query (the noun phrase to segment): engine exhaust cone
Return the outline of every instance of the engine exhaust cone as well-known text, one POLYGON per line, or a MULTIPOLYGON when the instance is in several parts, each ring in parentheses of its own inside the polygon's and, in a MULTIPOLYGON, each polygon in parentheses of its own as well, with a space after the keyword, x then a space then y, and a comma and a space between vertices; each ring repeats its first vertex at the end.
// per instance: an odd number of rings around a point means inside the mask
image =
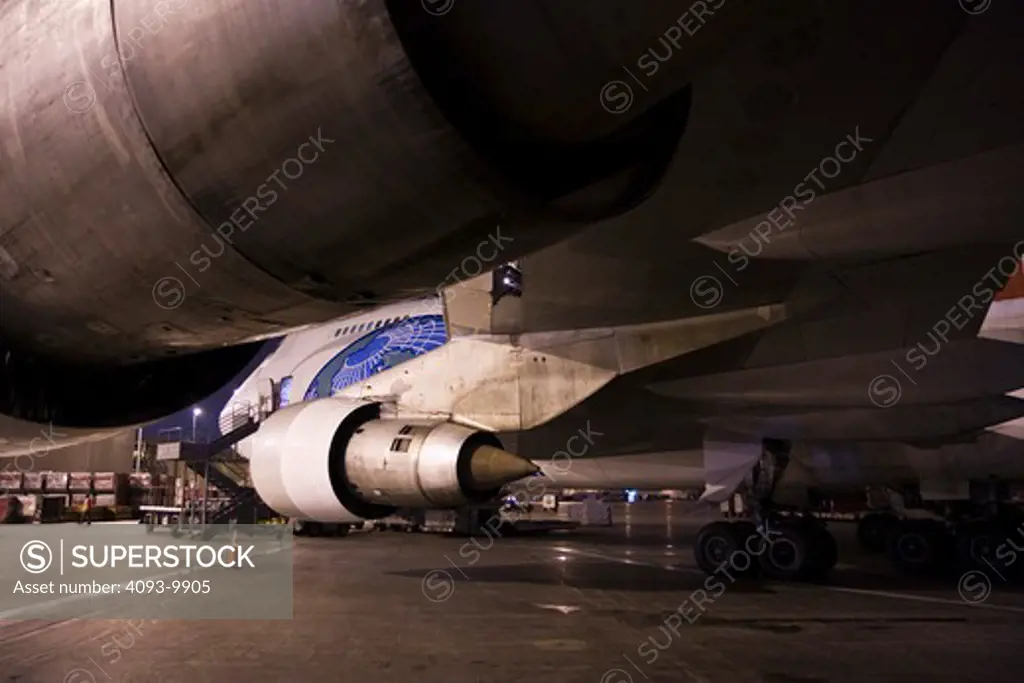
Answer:
POLYGON ((509 483, 533 474, 539 472, 540 468, 529 460, 495 447, 483 445, 476 448, 469 458, 469 467, 470 483, 473 489, 479 491, 491 491, 509 483))

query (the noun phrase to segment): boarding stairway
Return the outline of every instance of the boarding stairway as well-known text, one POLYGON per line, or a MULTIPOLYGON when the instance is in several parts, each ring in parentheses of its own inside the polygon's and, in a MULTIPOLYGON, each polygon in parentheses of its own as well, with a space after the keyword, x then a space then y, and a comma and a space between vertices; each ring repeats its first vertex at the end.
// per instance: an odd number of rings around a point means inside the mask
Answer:
POLYGON ((232 449, 226 449, 206 459, 197 459, 183 458, 183 462, 195 473, 206 480, 208 486, 216 490, 217 495, 212 495, 207 489, 205 505, 207 509, 206 524, 226 524, 232 521, 243 524, 254 524, 261 518, 262 506, 249 477, 248 462, 242 458, 232 449))
POLYGON ((259 429, 260 413, 248 404, 234 406, 229 411, 221 415, 219 425, 222 436, 209 443, 178 442, 177 458, 205 482, 201 506, 206 512, 204 519, 205 525, 216 525, 234 522, 241 524, 254 524, 273 513, 261 502, 251 482, 248 460, 239 455, 235 447, 237 443, 255 433, 259 429), (211 495, 210 487, 216 490, 217 495, 211 495))

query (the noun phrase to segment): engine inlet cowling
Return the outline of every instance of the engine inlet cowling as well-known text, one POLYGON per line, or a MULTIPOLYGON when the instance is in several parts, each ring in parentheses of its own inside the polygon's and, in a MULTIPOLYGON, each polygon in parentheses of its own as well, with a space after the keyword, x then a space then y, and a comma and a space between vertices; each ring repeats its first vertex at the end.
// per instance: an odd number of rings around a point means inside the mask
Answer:
POLYGON ((383 517, 393 513, 395 508, 368 504, 355 495, 348 484, 345 472, 345 453, 349 440, 357 428, 379 416, 379 405, 370 403, 341 399, 323 399, 297 404, 277 411, 263 422, 254 436, 250 459, 250 472, 255 487, 263 501, 279 514, 293 518, 325 522, 350 523, 383 517))

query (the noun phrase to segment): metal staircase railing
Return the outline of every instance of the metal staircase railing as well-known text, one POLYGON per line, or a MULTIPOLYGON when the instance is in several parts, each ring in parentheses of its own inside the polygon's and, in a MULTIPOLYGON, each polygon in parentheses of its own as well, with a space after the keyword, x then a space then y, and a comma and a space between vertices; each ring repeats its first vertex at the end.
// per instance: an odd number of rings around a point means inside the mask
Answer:
POLYGON ((216 460, 211 463, 217 472, 221 475, 228 477, 236 486, 245 487, 251 487, 251 480, 250 478, 248 464, 244 462, 226 461, 222 461, 216 460))
POLYGON ((249 401, 238 401, 231 403, 229 408, 221 413, 218 419, 218 426, 221 434, 226 435, 243 426, 251 422, 258 422, 260 418, 259 407, 249 401))
POLYGON ((207 505, 206 524, 223 524, 233 519, 241 523, 254 523, 259 500, 251 484, 247 462, 239 456, 233 447, 240 441, 255 433, 259 427, 258 416, 248 404, 236 404, 232 409, 222 414, 219 423, 223 435, 208 444, 181 443, 180 459, 194 472, 205 479, 207 490, 206 499, 210 502, 209 489, 211 485, 223 496, 221 505, 212 509, 207 505))
POLYGON ((232 521, 242 524, 255 524, 258 520, 257 514, 260 503, 258 497, 253 489, 239 489, 237 493, 229 498, 207 518, 207 524, 226 524, 232 521))
POLYGON ((212 486, 218 493, 219 506, 207 506, 206 524, 223 524, 233 519, 241 523, 255 523, 254 512, 259 500, 254 488, 249 485, 247 472, 240 474, 241 463, 232 463, 232 467, 226 472, 234 472, 240 477, 237 479, 228 474, 222 469, 227 463, 214 460, 185 459, 184 461, 188 467, 200 477, 204 477, 206 481, 206 497, 209 504, 213 498, 208 488, 212 486))
POLYGON ((219 438, 206 445, 206 458, 212 458, 226 451, 243 439, 255 433, 259 427, 259 423, 255 420, 250 420, 237 427, 219 438))

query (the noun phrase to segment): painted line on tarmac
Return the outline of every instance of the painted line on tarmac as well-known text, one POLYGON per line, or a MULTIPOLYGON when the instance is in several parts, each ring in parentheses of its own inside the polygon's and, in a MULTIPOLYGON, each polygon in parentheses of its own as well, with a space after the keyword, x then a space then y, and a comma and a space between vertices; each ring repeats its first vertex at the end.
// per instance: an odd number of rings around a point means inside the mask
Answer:
POLYGON ((627 565, 650 567, 672 572, 689 573, 704 575, 704 573, 698 569, 694 568, 671 565, 660 564, 605 554, 592 551, 586 551, 575 548, 560 546, 550 548, 553 551, 563 553, 579 555, 585 557, 595 558, 627 565))
POLYGON ((924 596, 905 593, 865 589, 847 588, 836 586, 819 586, 826 590, 843 593, 874 596, 911 601, 984 609, 995 611, 1024 614, 1024 608, 1011 606, 982 603, 972 603, 962 600, 924 596))
MULTIPOLYGON (((797 588, 819 588, 827 591, 881 597, 892 599, 983 609, 1009 613, 1024 614, 1024 608, 983 603, 969 603, 962 600, 924 596, 905 593, 814 584, 784 583, 765 581, 774 585, 797 588)), ((661 569, 666 571, 704 575, 704 572, 696 568, 682 567, 645 562, 614 556, 592 551, 586 551, 569 547, 560 546, 551 548, 554 551, 605 560, 628 565, 639 565, 661 569)), ((848 568, 856 569, 855 565, 848 568)))

